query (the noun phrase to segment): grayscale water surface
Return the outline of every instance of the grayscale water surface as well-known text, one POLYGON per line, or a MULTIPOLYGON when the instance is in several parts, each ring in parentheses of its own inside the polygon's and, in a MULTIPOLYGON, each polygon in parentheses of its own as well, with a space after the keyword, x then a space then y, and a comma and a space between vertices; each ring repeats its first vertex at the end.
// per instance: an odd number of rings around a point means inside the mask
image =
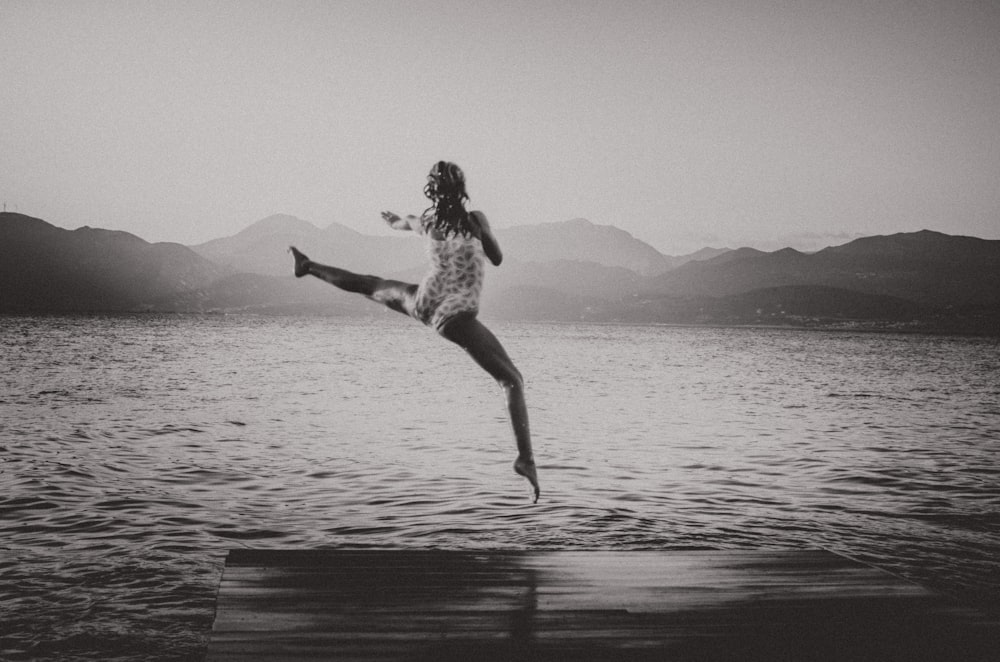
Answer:
POLYGON ((188 660, 204 654, 225 552, 232 548, 390 547, 394 548, 529 549, 824 548, 872 564, 990 610, 1000 607, 1000 350, 996 339, 785 330, 523 324, 499 324, 494 328, 525 376, 543 493, 532 506, 527 485, 509 469, 516 454, 499 390, 459 349, 399 315, 369 321, 299 318, 156 316, 0 318, 0 659, 188 660))

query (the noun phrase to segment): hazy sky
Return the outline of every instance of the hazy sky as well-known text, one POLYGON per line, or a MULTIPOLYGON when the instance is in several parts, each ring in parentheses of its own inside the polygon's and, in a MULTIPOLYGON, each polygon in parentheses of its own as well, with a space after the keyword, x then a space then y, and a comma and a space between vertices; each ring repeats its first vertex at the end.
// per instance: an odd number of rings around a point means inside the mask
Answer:
POLYGON ((420 213, 425 172, 438 159, 455 160, 465 169, 473 202, 499 227, 582 217, 623 228, 667 253, 680 254, 706 245, 814 248, 864 235, 928 229, 1000 239, 1000 3, 993 0, 642 1, 316 1, 0 1, 0 196, 8 207, 70 229, 85 225, 127 230, 151 241, 194 243, 231 234, 272 213, 290 213, 322 227, 335 221, 369 233, 383 232, 380 209, 420 213))

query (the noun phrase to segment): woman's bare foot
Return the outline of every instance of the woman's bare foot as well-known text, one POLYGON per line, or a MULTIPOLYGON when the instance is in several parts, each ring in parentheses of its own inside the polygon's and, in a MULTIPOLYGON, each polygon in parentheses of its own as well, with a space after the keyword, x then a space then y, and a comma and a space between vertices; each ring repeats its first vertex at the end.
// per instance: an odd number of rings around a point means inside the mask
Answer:
POLYGON ((534 492, 534 503, 537 503, 540 493, 540 489, 537 474, 536 466, 533 459, 518 457, 514 463, 514 469, 516 473, 526 478, 532 485, 534 492))
POLYGON ((295 258, 295 267, 294 272, 295 276, 301 278, 309 273, 309 268, 310 260, 292 245, 288 248, 295 258))

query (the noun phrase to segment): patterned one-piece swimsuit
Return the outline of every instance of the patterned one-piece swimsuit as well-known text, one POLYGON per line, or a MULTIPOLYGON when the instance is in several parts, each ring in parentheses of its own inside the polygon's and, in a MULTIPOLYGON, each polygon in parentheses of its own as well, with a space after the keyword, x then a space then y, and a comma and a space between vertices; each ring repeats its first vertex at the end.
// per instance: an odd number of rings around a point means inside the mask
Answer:
POLYGON ((484 279, 484 255, 480 240, 474 237, 450 236, 442 240, 435 239, 432 234, 433 217, 423 217, 418 232, 427 238, 427 250, 431 265, 430 271, 424 277, 418 287, 413 308, 413 317, 440 332, 447 322, 460 313, 477 313, 484 279))

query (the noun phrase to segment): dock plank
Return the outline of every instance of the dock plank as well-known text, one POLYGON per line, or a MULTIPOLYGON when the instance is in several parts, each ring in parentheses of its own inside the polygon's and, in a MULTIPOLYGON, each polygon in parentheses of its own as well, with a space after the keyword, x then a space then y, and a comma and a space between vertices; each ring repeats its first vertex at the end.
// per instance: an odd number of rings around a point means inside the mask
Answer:
POLYGON ((1000 626, 982 615, 955 605, 921 587, 871 567, 825 551, 559 551, 491 552, 434 550, 233 550, 228 556, 219 591, 216 617, 207 657, 208 662, 228 660, 582 660, 1000 660, 1000 626))

